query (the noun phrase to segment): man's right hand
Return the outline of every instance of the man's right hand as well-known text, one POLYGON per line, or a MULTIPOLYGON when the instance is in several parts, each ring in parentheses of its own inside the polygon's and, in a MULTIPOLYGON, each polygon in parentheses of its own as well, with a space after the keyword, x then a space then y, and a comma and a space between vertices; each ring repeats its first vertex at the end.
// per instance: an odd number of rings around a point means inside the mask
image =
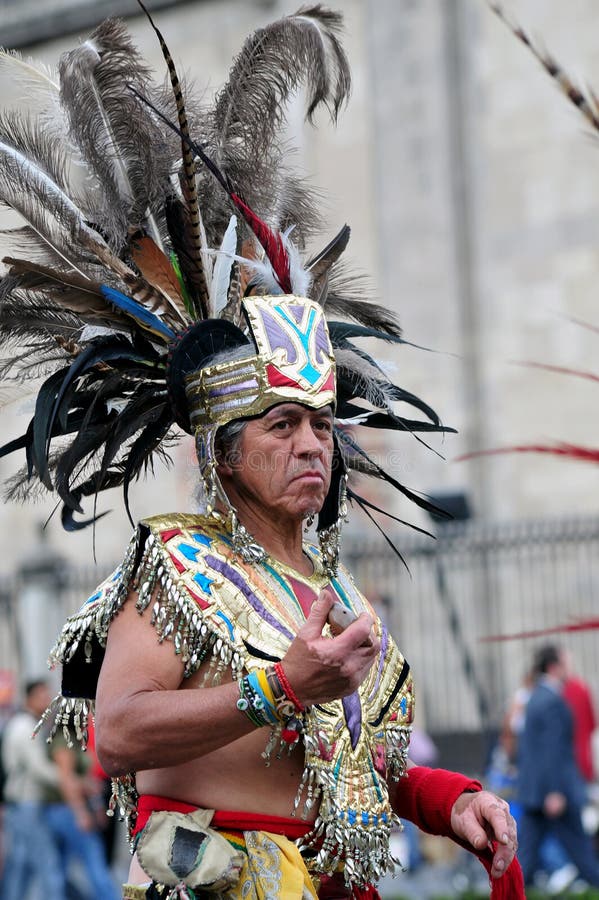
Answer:
POLYGON ((353 693, 366 677, 379 652, 380 642, 374 632, 374 624, 370 615, 363 613, 339 635, 332 638, 323 636, 322 632, 329 612, 335 600, 331 591, 324 589, 319 595, 312 608, 308 617, 282 660, 285 673, 295 693, 304 705, 324 703, 353 693))

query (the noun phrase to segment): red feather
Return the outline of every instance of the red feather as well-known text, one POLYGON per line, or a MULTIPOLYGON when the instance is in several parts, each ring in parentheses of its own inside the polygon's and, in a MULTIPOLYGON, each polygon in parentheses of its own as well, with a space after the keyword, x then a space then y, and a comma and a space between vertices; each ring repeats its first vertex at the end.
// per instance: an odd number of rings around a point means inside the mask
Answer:
POLYGON ((232 201, 242 214, 261 244, 271 264, 277 279, 284 293, 288 294, 292 293, 290 277, 290 269, 289 258, 280 233, 272 229, 252 211, 250 207, 235 193, 231 191, 230 196, 232 201))
POLYGON ((486 636, 479 639, 483 642, 495 642, 544 636, 557 633, 582 631, 599 629, 599 618, 578 621, 568 624, 558 625, 543 629, 539 629, 523 632, 506 635, 500 635, 486 636))
POLYGON ((557 373, 562 374, 572 375, 586 379, 599 382, 599 375, 591 372, 548 364, 533 362, 518 362, 519 365, 535 368, 557 373))
POLYGON ((276 277, 284 293, 291 293, 290 270, 289 258, 280 233, 272 229, 261 219, 254 212, 237 194, 232 191, 228 179, 212 159, 208 156, 200 143, 193 140, 171 121, 153 104, 133 87, 129 86, 130 90, 144 103, 172 130, 179 135, 184 142, 203 162, 221 185, 254 233, 261 244, 271 264, 276 277))
POLYGON ((456 458, 456 462, 465 461, 482 456, 486 456, 517 452, 542 453, 575 459, 588 462, 599 463, 599 449, 591 448, 587 448, 579 445, 569 444, 564 442, 553 445, 519 445, 508 447, 478 451, 462 455, 456 458))

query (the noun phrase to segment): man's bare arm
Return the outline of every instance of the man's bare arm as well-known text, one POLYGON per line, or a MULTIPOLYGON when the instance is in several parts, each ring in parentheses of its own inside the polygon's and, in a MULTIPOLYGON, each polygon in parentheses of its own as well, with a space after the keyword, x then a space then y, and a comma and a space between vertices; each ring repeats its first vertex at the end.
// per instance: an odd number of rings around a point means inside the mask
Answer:
POLYGON ((175 653, 172 641, 159 642, 148 613, 141 616, 136 609, 133 594, 111 624, 97 691, 96 710, 97 752, 104 769, 113 776, 135 771, 175 766, 212 751, 252 731, 254 726, 236 707, 238 688, 235 682, 200 690, 182 690, 184 664, 175 653))
MULTIPOLYGON (((235 682, 207 688, 183 690, 183 662, 176 656, 171 640, 159 643, 148 614, 138 615, 132 594, 111 625, 98 687, 96 706, 97 750, 102 766, 113 776, 128 772, 176 766, 214 751, 252 732, 256 726, 236 707, 239 691, 235 682)), ((311 613, 283 660, 290 682, 299 698, 309 703, 322 702, 351 693, 365 677, 378 652, 378 644, 372 639, 365 644, 372 624, 369 617, 362 616, 335 639, 322 638, 321 634, 331 603, 324 594, 314 605, 311 613)))

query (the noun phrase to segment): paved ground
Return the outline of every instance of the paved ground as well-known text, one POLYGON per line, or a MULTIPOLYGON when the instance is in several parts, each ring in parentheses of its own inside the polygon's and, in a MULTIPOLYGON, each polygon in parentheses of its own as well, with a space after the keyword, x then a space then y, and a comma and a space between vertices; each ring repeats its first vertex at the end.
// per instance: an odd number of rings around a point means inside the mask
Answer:
POLYGON ((386 877, 378 887, 383 898, 403 898, 411 900, 437 900, 437 898, 446 898, 459 897, 465 890, 474 890, 484 895, 488 892, 488 882, 486 873, 476 859, 464 859, 459 865, 444 863, 424 863, 414 872, 400 873, 396 878, 386 877))

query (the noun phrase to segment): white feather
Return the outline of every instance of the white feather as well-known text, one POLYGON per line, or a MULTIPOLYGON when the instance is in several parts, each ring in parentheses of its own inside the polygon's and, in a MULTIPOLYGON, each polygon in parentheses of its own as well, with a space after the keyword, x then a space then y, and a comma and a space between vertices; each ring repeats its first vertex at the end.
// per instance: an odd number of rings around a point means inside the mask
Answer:
MULTIPOLYGON (((61 74, 63 89, 69 83, 69 90, 75 90, 72 83, 86 79, 95 101, 99 121, 103 127, 107 149, 105 157, 110 166, 115 183, 122 198, 128 203, 132 200, 134 193, 129 177, 126 161, 115 137, 110 119, 105 107, 96 79, 96 68, 103 58, 93 40, 87 40, 65 57, 64 67, 61 74)), ((146 210, 147 223, 153 239, 160 249, 164 250, 159 229, 154 217, 146 210)))
POLYGON ((266 294, 275 296, 283 293, 274 271, 267 257, 261 260, 235 255, 233 259, 239 262, 253 273, 260 281, 261 290, 266 294))
POLYGON ((335 425, 355 425, 362 424, 367 421, 370 416, 374 414, 375 411, 365 411, 364 413, 358 414, 354 416, 346 418, 339 418, 335 417, 335 425))
POLYGON ((213 315, 218 316, 227 303, 231 271, 235 255, 237 243, 237 216, 232 215, 215 259, 212 273, 211 296, 213 315))
POLYGON ((198 203, 197 209, 201 243, 200 254, 209 297, 213 297, 213 275, 214 261, 209 252, 205 228, 201 212, 200 204, 198 203))
POLYGON ((76 271, 85 278, 89 277, 60 248, 76 242, 96 254, 101 261, 119 275, 132 274, 126 264, 113 254, 101 235, 88 225, 82 212, 50 175, 37 163, 29 159, 8 143, 0 141, 0 200, 22 216, 28 224, 48 245, 56 253, 76 271))
MULTIPOLYGON (((308 297, 312 279, 311 275, 305 268, 298 250, 288 238, 294 226, 290 226, 281 236, 289 258, 290 274, 290 281, 293 294, 300 297, 308 297)), ((260 281, 262 290, 273 295, 282 294, 283 292, 270 262, 266 256, 261 260, 251 259, 236 255, 231 258, 236 260, 252 271, 260 281)))
POLYGON ((291 226, 286 231, 281 234, 283 244, 287 252, 289 260, 290 276, 290 280, 293 294, 300 297, 307 297, 312 281, 312 277, 308 270, 306 270, 297 247, 290 241, 289 236, 295 226, 291 226))
POLYGON ((35 108, 51 122, 55 112, 59 107, 59 86, 57 72, 39 62, 24 58, 17 52, 0 49, 0 97, 3 110, 13 108, 23 112, 23 104, 35 108))
POLYGON ((91 233, 91 229, 86 224, 80 210, 56 183, 42 168, 5 142, 0 141, 0 199, 23 217, 35 232, 62 258, 82 275, 87 276, 66 257, 52 236, 52 232, 61 234, 64 243, 67 235, 74 237, 79 233, 86 231, 91 233), (29 208, 35 201, 34 196, 39 202, 39 215, 35 218, 29 215, 29 208), (46 208, 46 197, 53 201, 52 224, 46 208), (22 190, 23 180, 27 183, 29 191, 28 195, 22 190))
POLYGON ((80 343, 86 343, 100 336, 113 336, 115 332, 126 333, 124 330, 115 328, 98 325, 91 325, 87 324, 81 330, 78 339, 80 343))
POLYGON ((17 51, 7 51, 0 48, 0 106, 3 114, 16 112, 25 118, 43 123, 45 134, 54 135, 65 147, 65 171, 71 193, 81 194, 90 173, 82 171, 84 166, 77 149, 71 142, 67 143, 66 138, 69 132, 69 125, 60 101, 60 88, 58 72, 52 67, 35 60, 22 57, 17 51))

